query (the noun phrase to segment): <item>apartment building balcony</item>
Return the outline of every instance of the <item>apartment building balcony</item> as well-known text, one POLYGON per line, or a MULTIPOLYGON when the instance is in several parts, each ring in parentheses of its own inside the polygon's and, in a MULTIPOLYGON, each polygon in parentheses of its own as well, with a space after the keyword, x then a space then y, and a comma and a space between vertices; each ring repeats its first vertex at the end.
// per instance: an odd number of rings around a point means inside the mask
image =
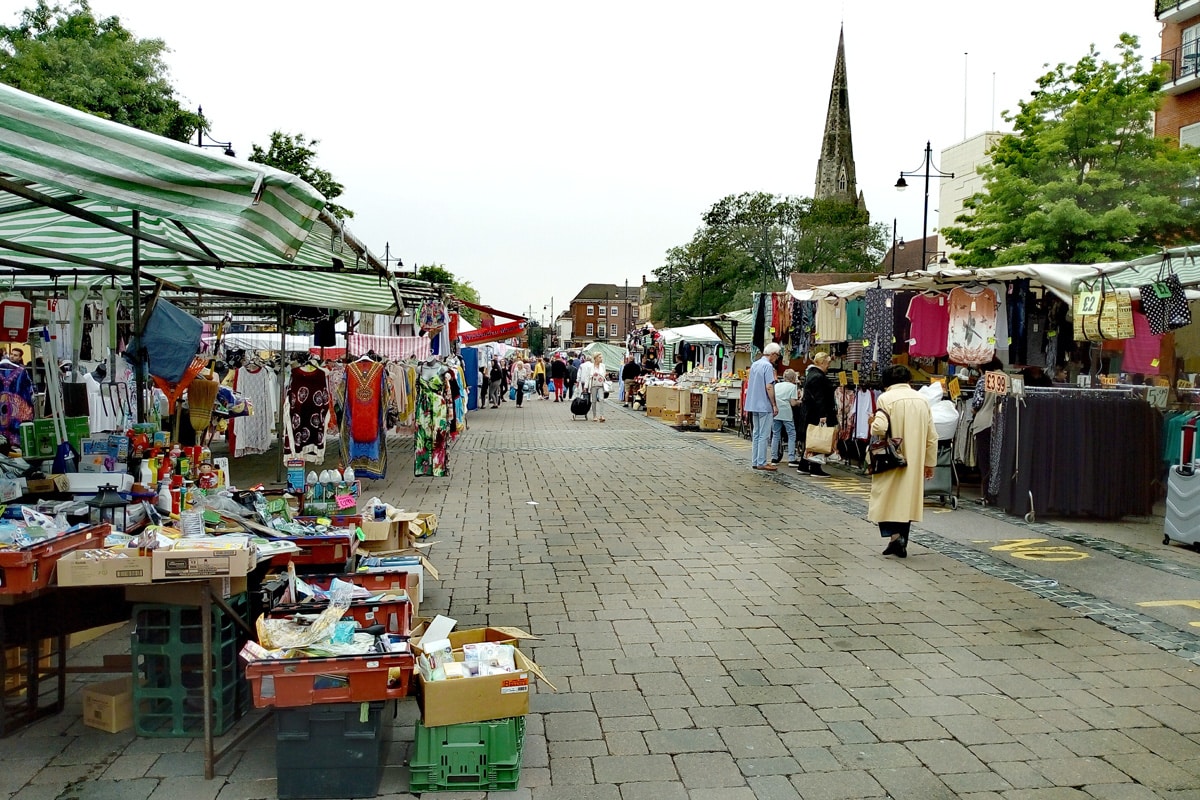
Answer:
MULTIPOLYGON (((1168 64, 1170 69, 1164 79, 1163 92, 1170 95, 1178 95, 1200 88, 1200 47, 1196 41, 1165 52, 1154 59, 1155 63, 1162 62, 1168 64)), ((1193 0, 1199 8, 1200 0, 1193 0)))
POLYGON ((1156 17, 1160 22, 1177 24, 1200 16, 1200 0, 1155 0, 1155 9, 1156 17))

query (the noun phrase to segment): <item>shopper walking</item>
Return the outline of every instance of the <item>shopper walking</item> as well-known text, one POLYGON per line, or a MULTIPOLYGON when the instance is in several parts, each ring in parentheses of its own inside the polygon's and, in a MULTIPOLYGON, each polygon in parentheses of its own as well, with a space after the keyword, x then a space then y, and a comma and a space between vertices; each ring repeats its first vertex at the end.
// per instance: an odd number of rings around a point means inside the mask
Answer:
POLYGON ((746 388, 744 411, 752 417, 752 445, 751 456, 752 468, 756 470, 776 471, 776 467, 772 464, 767 463, 767 451, 773 417, 779 412, 774 392, 775 376, 775 364, 780 358, 780 345, 773 342, 766 345, 760 358, 751 365, 746 388))
POLYGON ((571 357, 566 366, 567 398, 569 400, 573 399, 578 378, 579 366, 578 361, 575 357, 571 357))
POLYGON ((601 353, 596 352, 593 356, 591 361, 585 361, 580 365, 578 379, 583 391, 589 392, 591 400, 591 411, 593 421, 606 422, 601 410, 601 404, 604 398, 604 386, 606 378, 606 372, 601 353))
POLYGON ((534 359, 532 370, 533 377, 535 381, 535 390, 538 396, 543 400, 548 399, 546 387, 546 369, 543 357, 539 356, 534 359))
POLYGON ((479 392, 478 396, 477 407, 482 409, 487 405, 490 388, 490 373, 487 365, 481 364, 479 368, 479 392))
POLYGON ((794 407, 800 403, 798 396, 797 373, 791 368, 785 370, 781 379, 777 381, 774 388, 777 411, 773 418, 771 443, 768 450, 772 455, 772 464, 781 461, 782 451, 781 435, 786 432, 787 442, 787 465, 795 467, 799 466, 796 451, 796 430, 794 422, 794 407))
POLYGON ((504 371, 501 367, 498 359, 493 359, 490 370, 489 379, 490 377, 489 385, 490 391, 489 400, 492 408, 499 408, 504 390, 504 371))
POLYGON ((891 436, 901 438, 900 451, 908 465, 872 476, 867 519, 878 524, 881 536, 889 540, 882 554, 906 558, 911 523, 923 520, 924 481, 933 477, 937 454, 937 439, 929 403, 908 384, 910 373, 905 365, 893 365, 884 370, 882 380, 883 391, 877 401, 877 410, 872 418, 870 430, 873 436, 886 436, 890 417, 891 436))
POLYGON ((515 399, 517 408, 523 407, 523 402, 525 390, 525 384, 529 377, 528 367, 523 359, 517 358, 513 366, 511 379, 515 388, 515 399))
POLYGON ((641 369, 634 359, 632 354, 625 355, 625 362, 621 373, 621 377, 623 384, 623 407, 631 407, 637 381, 641 373, 641 369))
MULTIPOLYGON (((814 355, 813 362, 806 370, 802 398, 803 420, 796 425, 798 440, 805 442, 807 425, 833 426, 837 421, 837 412, 833 385, 826 373, 830 363, 830 355, 822 350, 814 355)), ((825 459, 824 455, 816 454, 809 456, 802 447, 800 451, 799 471, 820 478, 830 477, 823 467, 825 459)))
POLYGON ((556 354, 551 363, 551 378, 554 383, 555 402, 561 402, 566 393, 567 367, 562 354, 556 354))

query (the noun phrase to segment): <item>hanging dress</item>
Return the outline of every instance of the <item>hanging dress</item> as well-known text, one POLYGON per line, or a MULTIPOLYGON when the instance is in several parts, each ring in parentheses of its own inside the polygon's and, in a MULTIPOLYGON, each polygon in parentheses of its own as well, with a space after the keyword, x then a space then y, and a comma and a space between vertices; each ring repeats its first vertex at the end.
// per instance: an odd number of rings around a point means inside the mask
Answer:
POLYGON ((881 379, 883 370, 891 364, 894 323, 893 307, 894 295, 893 290, 873 287, 866 290, 864 299, 865 305, 862 346, 863 350, 860 372, 863 382, 874 383, 881 379))
POLYGON ((319 463, 324 460, 326 427, 331 405, 326 372, 319 368, 307 369, 300 367, 292 368, 290 383, 287 390, 285 409, 285 453, 290 456, 299 457, 306 461, 319 463))
POLYGON ((450 415, 445 396, 446 387, 440 369, 433 367, 423 367, 418 378, 416 396, 416 418, 414 475, 418 477, 426 476, 443 477, 448 474, 447 443, 450 424, 450 415))
POLYGON ((235 386, 237 393, 249 400, 254 413, 231 421, 234 457, 263 453, 270 449, 273 443, 272 433, 278 401, 277 380, 271 370, 260 364, 252 367, 241 367, 236 371, 235 386))
POLYGON ((358 360, 347 365, 345 371, 345 397, 341 426, 341 440, 343 454, 356 475, 373 479, 385 478, 387 463, 385 413, 387 398, 386 368, 384 363, 371 360, 358 360))

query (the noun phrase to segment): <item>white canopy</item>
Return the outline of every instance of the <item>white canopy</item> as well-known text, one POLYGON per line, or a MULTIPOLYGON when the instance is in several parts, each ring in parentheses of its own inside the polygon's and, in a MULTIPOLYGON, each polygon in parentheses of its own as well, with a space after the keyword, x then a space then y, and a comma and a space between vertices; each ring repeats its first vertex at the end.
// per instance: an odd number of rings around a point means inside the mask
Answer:
POLYGON ((663 329, 661 333, 665 344, 669 345, 680 341, 684 341, 694 344, 720 344, 721 338, 705 324, 695 324, 687 326, 663 329))

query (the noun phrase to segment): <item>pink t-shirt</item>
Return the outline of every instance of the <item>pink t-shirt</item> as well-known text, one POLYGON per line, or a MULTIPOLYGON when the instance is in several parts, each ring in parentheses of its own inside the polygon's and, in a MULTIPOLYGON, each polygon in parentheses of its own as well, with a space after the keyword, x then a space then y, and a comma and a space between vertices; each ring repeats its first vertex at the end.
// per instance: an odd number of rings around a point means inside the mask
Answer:
POLYGON ((1160 357, 1162 336, 1152 333, 1146 316, 1138 310, 1133 310, 1134 338, 1124 340, 1124 356, 1121 363, 1121 371, 1127 373, 1137 373, 1153 375, 1161 374, 1161 365, 1151 363, 1160 357))
POLYGON ((907 313, 911 326, 908 352, 911 357, 938 358, 947 356, 947 347, 950 316, 946 296, 940 293, 936 296, 918 294, 912 298, 907 313))

